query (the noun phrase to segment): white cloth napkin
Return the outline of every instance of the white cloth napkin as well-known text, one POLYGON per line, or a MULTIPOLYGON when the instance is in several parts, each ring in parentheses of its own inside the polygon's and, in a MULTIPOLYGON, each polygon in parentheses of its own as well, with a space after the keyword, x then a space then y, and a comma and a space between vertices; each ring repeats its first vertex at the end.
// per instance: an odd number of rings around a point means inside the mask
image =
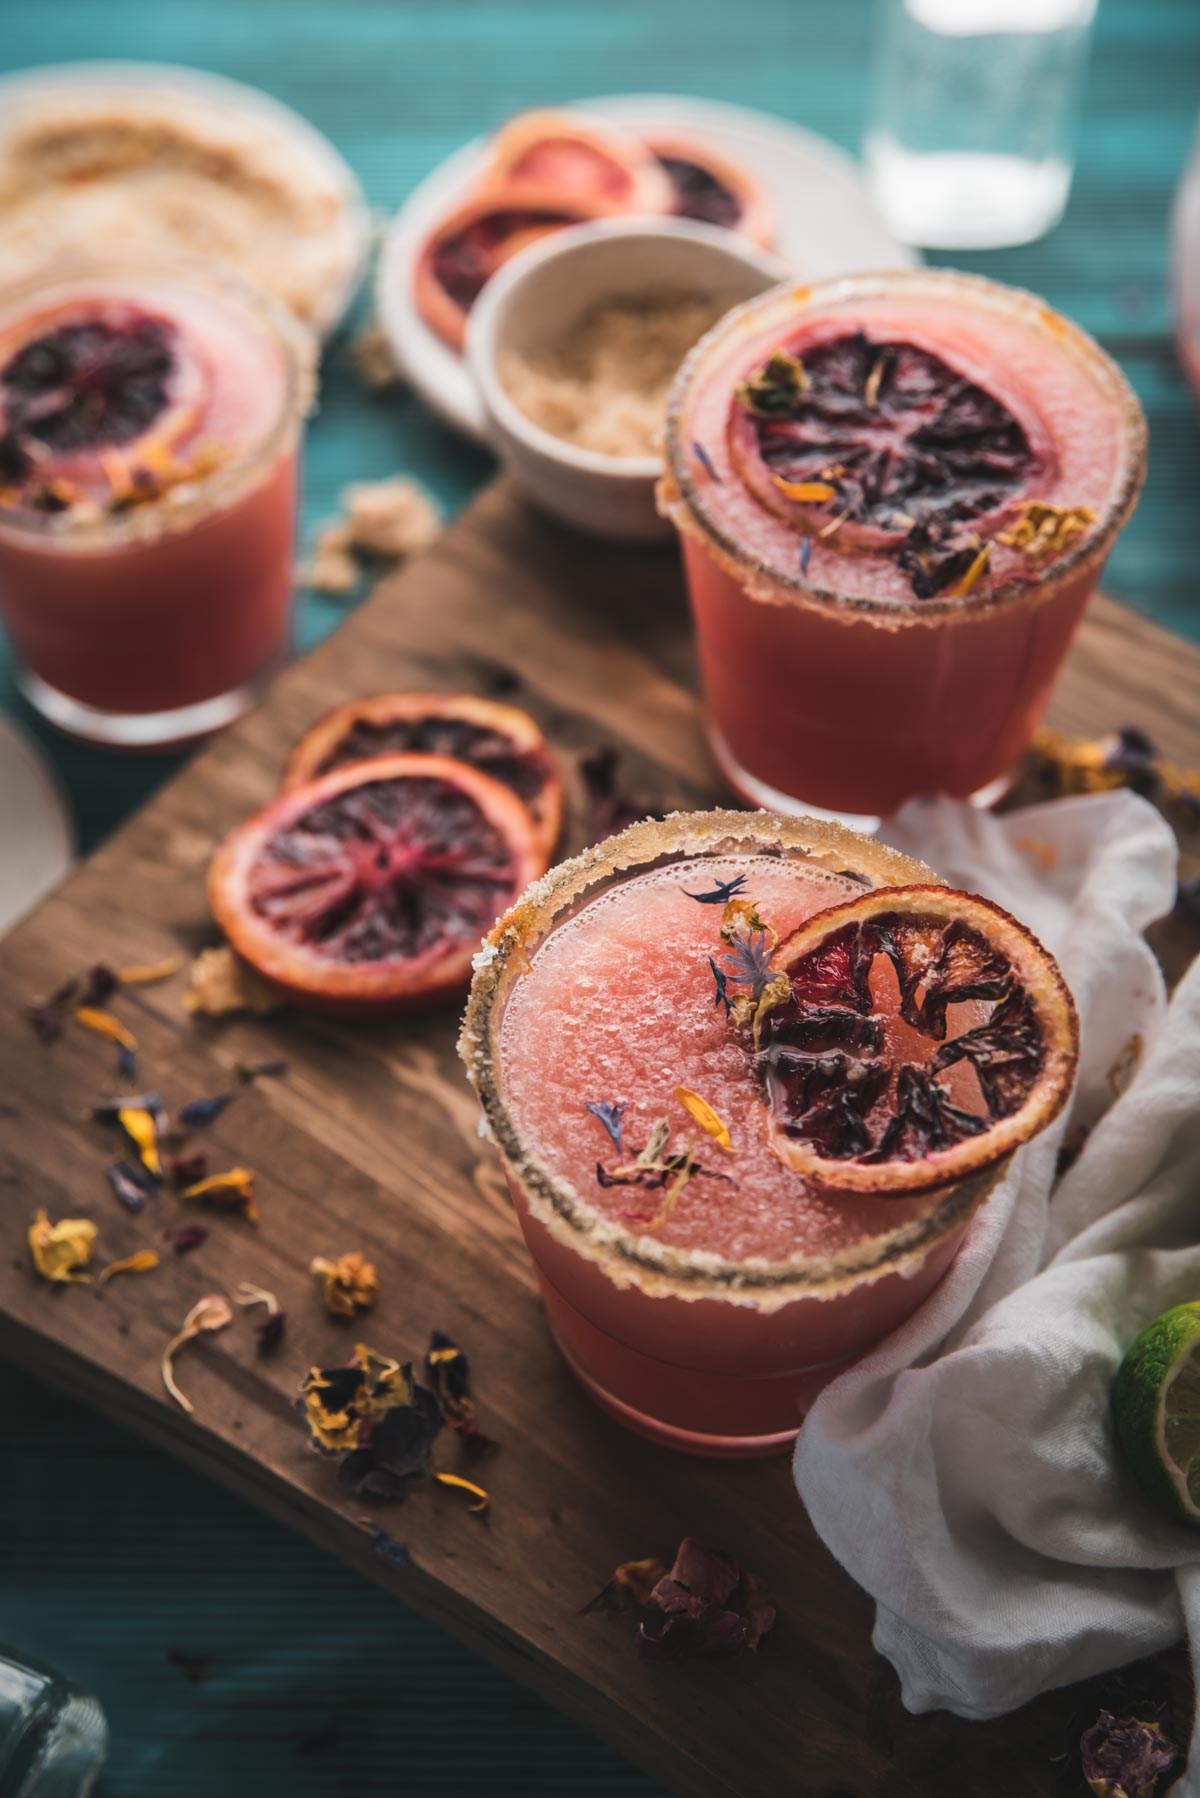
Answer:
MULTIPOLYGON (((1124 1350, 1143 1325, 1174 1304, 1200 1296, 1200 961, 1167 1003, 1160 972, 1140 933, 1174 902, 1176 850, 1170 829, 1145 800, 1122 792, 1048 804, 998 818, 945 799, 909 804, 884 830, 890 842, 923 858, 955 884, 988 895, 1031 926, 1060 960, 1081 1012, 1082 1066, 1070 1113, 1015 1158, 1010 1174, 976 1218, 947 1277, 911 1320, 821 1394, 801 1431, 794 1461, 797 1486, 822 1539, 878 1606, 873 1643, 896 1667, 909 1711, 946 1708, 966 1718, 993 1718, 1053 1686, 1098 1673, 1167 1646, 1187 1631, 1200 1649, 1200 1533, 1159 1516, 1118 1461, 1108 1407, 1110 1381, 1124 1350), (1055 1184, 1055 1159, 1069 1129, 1094 1125, 1078 1160, 1055 1184), (1145 1045, 1129 1083, 1115 1100, 1110 1076, 1137 1035, 1145 1045)), ((1200 1739, 1177 1794, 1200 1798, 1200 1739)))

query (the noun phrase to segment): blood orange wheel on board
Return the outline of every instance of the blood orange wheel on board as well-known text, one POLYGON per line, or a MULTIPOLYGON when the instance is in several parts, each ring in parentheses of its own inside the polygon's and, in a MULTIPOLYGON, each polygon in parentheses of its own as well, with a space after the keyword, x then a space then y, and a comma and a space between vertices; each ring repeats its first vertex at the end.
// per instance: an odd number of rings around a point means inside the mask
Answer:
POLYGON ((562 780, 544 736, 532 718, 517 707, 469 694, 396 691, 349 700, 320 718, 296 743, 285 766, 283 785, 286 790, 350 763, 385 754, 424 753, 453 757, 482 771, 512 790, 532 814, 544 872, 561 832, 564 804, 562 780))
POLYGON ((658 157, 635 136, 599 119, 588 119, 578 114, 547 110, 519 114, 502 127, 493 140, 489 177, 515 188, 527 185, 565 197, 593 198, 626 212, 669 213, 675 209, 673 186, 658 157))
POLYGON ((464 989, 483 934, 544 866, 530 812, 509 788, 475 768, 443 755, 389 755, 349 765, 286 791, 228 835, 210 865, 208 888, 212 911, 232 947, 255 970, 300 1002, 342 1008, 405 1007, 464 989))
POLYGON ((473 194, 433 228, 420 253, 414 273, 414 300, 425 323, 455 351, 463 348, 469 311, 489 278, 518 251, 556 229, 615 215, 625 209, 597 196, 565 193, 551 186, 491 184, 473 194))
POLYGON ((767 1100, 772 1146, 784 1164, 830 1188, 887 1196, 938 1188, 995 1165, 1050 1122, 1066 1102, 1077 1064, 1078 1034, 1074 1005, 1056 962, 1027 929, 990 901, 951 888, 916 886, 878 890, 815 915, 774 951, 771 974, 786 976, 788 991, 759 1020, 756 1066, 767 1100))
POLYGON ((645 143, 662 168, 672 189, 668 210, 677 216, 735 231, 766 249, 774 245, 778 220, 773 200, 749 169, 727 156, 721 155, 699 137, 662 132, 645 135, 645 143))

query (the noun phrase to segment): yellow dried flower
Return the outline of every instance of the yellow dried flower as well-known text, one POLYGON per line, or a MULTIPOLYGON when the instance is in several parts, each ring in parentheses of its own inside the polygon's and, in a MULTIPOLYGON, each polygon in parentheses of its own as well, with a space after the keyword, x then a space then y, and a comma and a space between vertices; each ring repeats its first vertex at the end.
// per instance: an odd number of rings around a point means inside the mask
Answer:
POLYGON ((374 1305, 378 1291, 378 1280, 375 1267, 364 1259, 360 1252, 346 1252, 333 1261, 321 1257, 313 1258, 310 1271, 322 1280, 322 1295, 326 1308, 335 1316, 352 1317, 374 1305))
POLYGON ((159 1255, 153 1250, 146 1249, 107 1264, 99 1274, 98 1283, 102 1284, 119 1275, 129 1273, 140 1273, 154 1270, 159 1264, 159 1255))
POLYGON ((52 1225, 45 1210, 39 1209, 28 1231, 29 1248, 38 1274, 48 1281, 62 1283, 90 1281, 90 1276, 85 1270, 90 1260, 98 1231, 95 1223, 86 1219, 64 1219, 52 1225))

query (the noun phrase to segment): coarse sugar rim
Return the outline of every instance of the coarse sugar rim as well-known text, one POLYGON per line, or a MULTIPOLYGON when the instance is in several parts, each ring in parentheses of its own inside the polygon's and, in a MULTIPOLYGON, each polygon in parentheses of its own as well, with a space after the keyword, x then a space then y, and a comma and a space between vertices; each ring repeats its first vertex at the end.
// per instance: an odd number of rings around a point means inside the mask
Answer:
POLYGON ((533 883, 491 930, 479 954, 457 1047, 481 1104, 486 1128, 538 1220, 560 1241, 594 1262, 619 1286, 634 1285, 652 1296, 715 1297, 768 1312, 803 1296, 831 1297, 892 1273, 914 1271, 930 1251, 969 1219, 1005 1172, 1008 1158, 950 1188, 926 1214, 832 1256, 730 1260, 709 1251, 680 1249, 634 1233, 582 1197, 568 1181, 556 1177, 522 1141, 504 1099, 500 1060, 500 1034, 508 995, 530 964, 530 954, 555 925, 613 881, 698 856, 772 855, 807 860, 828 872, 864 875, 874 888, 944 882, 920 862, 834 822, 760 812, 713 810, 640 822, 559 865, 533 883))
POLYGON ((1147 423, 1134 391, 1116 363, 1089 334, 1028 291, 951 269, 866 272, 807 285, 784 285, 732 308, 693 348, 679 370, 669 398, 665 437, 667 467, 658 487, 658 509, 682 530, 697 536, 724 571, 744 584, 753 598, 808 606, 849 616, 866 614, 898 624, 961 619, 1026 601, 1040 603, 1089 560, 1103 556, 1131 514, 1146 474, 1147 423), (824 306, 839 307, 857 297, 886 297, 905 294, 956 299, 1016 318, 1056 339, 1063 350, 1084 365, 1115 407, 1122 431, 1122 472, 1117 491, 1101 517, 1060 555, 1039 563, 1033 571, 990 588, 982 584, 963 597, 887 600, 810 585, 803 577, 745 549, 708 503, 692 469, 682 420, 693 383, 703 375, 709 357, 763 316, 791 301, 796 321, 824 306))
POLYGON ((218 510, 230 506, 261 482, 297 432, 313 403, 316 390, 317 339, 276 300, 224 268, 217 270, 185 258, 132 260, 100 256, 72 258, 0 287, 0 318, 17 310, 22 303, 55 305, 86 301, 89 291, 112 288, 134 302, 140 302, 139 283, 146 281, 182 291, 203 291, 244 316, 279 353, 284 373, 284 393, 276 420, 246 454, 215 468, 210 474, 166 490, 147 505, 82 521, 32 517, 20 508, 0 506, 0 529, 69 553, 72 548, 108 548, 132 542, 152 541, 185 529, 218 510))

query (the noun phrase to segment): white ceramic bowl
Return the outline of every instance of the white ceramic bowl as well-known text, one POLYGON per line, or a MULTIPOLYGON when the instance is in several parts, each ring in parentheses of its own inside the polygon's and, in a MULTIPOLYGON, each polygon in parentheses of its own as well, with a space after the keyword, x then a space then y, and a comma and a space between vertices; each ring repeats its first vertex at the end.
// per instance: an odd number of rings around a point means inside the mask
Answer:
POLYGON ((472 309, 466 340, 466 360, 483 402, 487 436, 508 470, 537 505, 573 526, 600 535, 643 541, 668 535, 671 527, 655 512, 654 487, 662 466, 659 456, 619 457, 576 447, 540 428, 512 400, 499 374, 506 356, 535 354, 559 340, 583 314, 603 299, 674 288, 737 304, 788 278, 788 268, 779 259, 725 231, 687 221, 646 219, 589 224, 562 230, 517 254, 490 280, 472 309))

